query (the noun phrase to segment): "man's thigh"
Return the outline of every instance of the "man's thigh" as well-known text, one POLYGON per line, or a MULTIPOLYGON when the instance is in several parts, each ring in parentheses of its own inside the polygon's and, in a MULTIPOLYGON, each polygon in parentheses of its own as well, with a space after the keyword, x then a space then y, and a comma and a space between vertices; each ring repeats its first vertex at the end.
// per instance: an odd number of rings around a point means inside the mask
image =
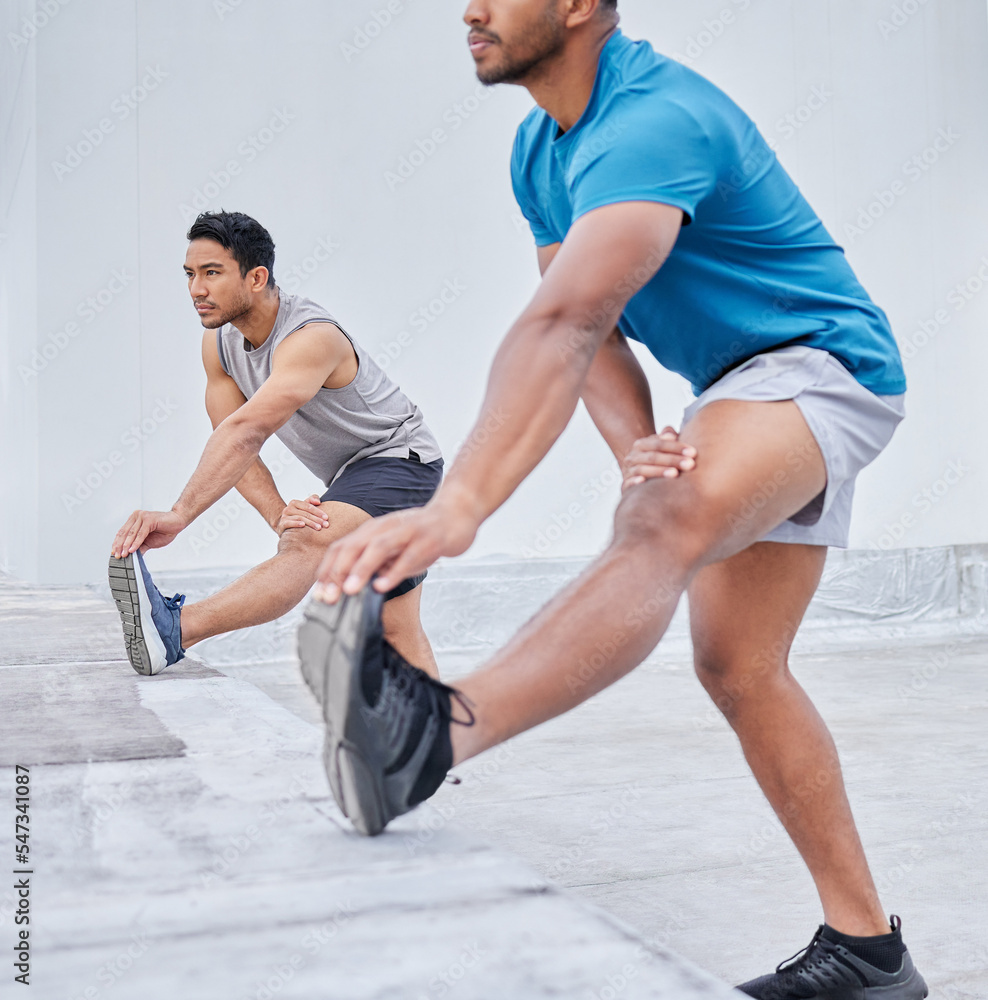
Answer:
POLYGON ((616 536, 630 526, 652 525, 666 535, 673 529, 699 566, 719 561, 741 552, 805 506, 826 488, 827 474, 823 456, 797 404, 791 400, 768 402, 721 400, 704 407, 681 429, 680 440, 697 448, 696 468, 673 479, 652 479, 627 491, 616 516, 616 536))

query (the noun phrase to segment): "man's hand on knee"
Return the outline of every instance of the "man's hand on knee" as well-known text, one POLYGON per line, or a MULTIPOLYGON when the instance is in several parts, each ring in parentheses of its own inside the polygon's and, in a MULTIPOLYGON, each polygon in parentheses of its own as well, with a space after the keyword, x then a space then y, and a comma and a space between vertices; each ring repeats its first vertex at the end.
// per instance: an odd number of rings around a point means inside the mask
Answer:
POLYGON ((320 505, 321 501, 319 496, 314 494, 305 500, 293 500, 287 505, 282 513, 276 528, 279 538, 287 529, 309 527, 319 531, 329 526, 329 518, 320 505))
POLYGON ((668 425, 660 433, 637 440, 623 462, 624 476, 622 491, 653 478, 676 478, 683 472, 692 471, 696 466, 697 452, 694 447, 684 445, 680 442, 678 432, 668 425))

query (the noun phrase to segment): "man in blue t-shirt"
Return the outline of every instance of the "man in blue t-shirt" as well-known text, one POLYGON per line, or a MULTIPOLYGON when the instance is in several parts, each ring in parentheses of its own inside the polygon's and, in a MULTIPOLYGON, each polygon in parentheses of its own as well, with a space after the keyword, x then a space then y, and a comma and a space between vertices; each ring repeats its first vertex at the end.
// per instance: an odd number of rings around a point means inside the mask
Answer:
POLYGON ((435 498, 424 508, 372 521, 329 548, 320 573, 322 604, 311 607, 300 638, 308 671, 327 674, 328 761, 341 808, 369 835, 435 792, 451 766, 571 708, 638 666, 661 638, 683 593, 688 592, 697 674, 735 729, 757 780, 810 868, 823 904, 825 923, 796 963, 741 987, 762 1000, 922 999, 927 990, 902 942, 898 918, 885 918, 848 805, 832 736, 786 665, 791 641, 820 580, 828 545, 846 546, 855 477, 886 446, 903 415, 904 374, 887 318, 862 289, 844 256, 748 117, 711 82, 620 33, 615 0, 472 0, 465 16, 480 81, 522 83, 538 104, 518 130, 512 161, 514 191, 534 234, 544 281, 498 350, 479 420, 435 498), (625 489, 609 547, 588 570, 486 665, 451 689, 438 686, 382 649, 375 623, 380 594, 442 557, 466 552, 481 525, 534 469, 566 426, 581 398, 622 467, 625 489), (643 343, 663 365, 689 379, 698 398, 686 409, 681 430, 656 433, 648 384, 626 339, 643 343))

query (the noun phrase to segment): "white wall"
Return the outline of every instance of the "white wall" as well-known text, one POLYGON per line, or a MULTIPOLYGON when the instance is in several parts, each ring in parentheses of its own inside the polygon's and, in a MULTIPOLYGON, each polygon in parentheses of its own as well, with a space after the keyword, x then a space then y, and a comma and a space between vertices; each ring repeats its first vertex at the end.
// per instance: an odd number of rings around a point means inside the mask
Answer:
MULTIPOLYGON (((0 11, 2 323, 0 560, 15 575, 50 581, 98 580, 112 534, 134 506, 168 507, 190 474, 209 429, 201 402, 200 329, 180 274, 188 222, 199 207, 237 209, 253 214, 273 232, 281 282, 319 299, 370 349, 397 354, 389 369, 420 404, 449 454, 470 428, 496 344, 538 281, 532 245, 511 198, 507 163, 514 129, 530 102, 519 88, 477 89, 458 4, 408 0, 365 47, 358 32, 386 2, 146 0, 9 0, 0 11), (457 297, 434 322, 412 321, 449 282, 457 297), (421 141, 431 155, 400 184, 388 177, 421 141), (24 17, 44 23, 28 41, 24 17)), ((987 540, 981 511, 988 468, 982 408, 988 294, 959 299, 951 289, 973 277, 988 257, 984 101, 988 71, 988 20, 982 0, 900 0, 899 9, 884 0, 689 0, 621 0, 625 32, 681 56, 730 92, 753 115, 841 243, 873 296, 889 313, 902 344, 922 342, 921 324, 941 326, 908 360, 911 417, 887 452, 861 480, 854 544, 936 545, 987 540), (914 181, 903 164, 929 147, 942 128, 960 137, 914 181), (866 233, 845 229, 886 190, 896 197, 866 233), (957 487, 937 485, 951 461, 965 469, 957 487), (826 98, 812 114, 804 105, 815 90, 826 98), (804 118, 797 131, 783 126, 787 113, 804 118)), ((580 555, 602 545, 616 494, 610 457, 582 413, 540 469, 485 528, 473 553, 580 555)), ((239 504, 210 512, 155 561, 158 566, 244 565, 269 555, 274 535, 239 504)), ((659 420, 676 422, 688 395, 681 380, 650 364, 659 420)), ((314 483, 290 462, 280 476, 286 495, 305 495, 314 483)))

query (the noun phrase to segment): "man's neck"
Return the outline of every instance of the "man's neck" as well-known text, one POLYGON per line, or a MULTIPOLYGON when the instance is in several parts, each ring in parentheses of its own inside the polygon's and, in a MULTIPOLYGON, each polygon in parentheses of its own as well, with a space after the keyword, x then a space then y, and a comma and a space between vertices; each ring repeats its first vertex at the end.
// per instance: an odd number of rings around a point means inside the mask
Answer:
POLYGON ((233 323, 255 349, 263 345, 271 333, 277 318, 280 306, 280 294, 276 287, 264 294, 259 302, 253 303, 250 309, 233 323))
POLYGON ((584 112, 592 94, 602 49, 618 29, 617 23, 592 32, 586 31, 586 37, 574 38, 559 55, 540 68, 537 77, 523 82, 533 98, 557 123, 564 133, 572 128, 584 112))

